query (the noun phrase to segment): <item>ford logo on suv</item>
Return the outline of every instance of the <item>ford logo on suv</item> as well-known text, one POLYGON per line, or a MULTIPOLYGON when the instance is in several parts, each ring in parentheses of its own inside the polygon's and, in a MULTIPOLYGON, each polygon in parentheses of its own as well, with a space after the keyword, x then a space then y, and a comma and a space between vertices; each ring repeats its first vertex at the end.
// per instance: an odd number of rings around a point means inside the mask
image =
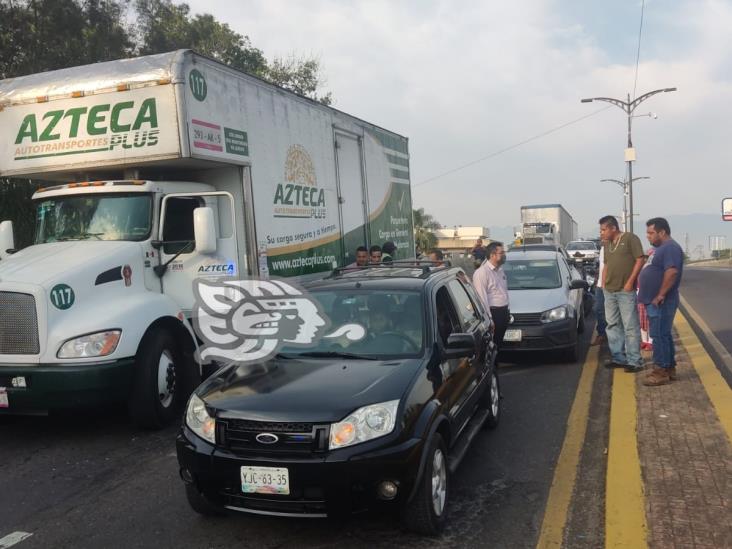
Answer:
POLYGON ((266 444, 273 444, 279 441, 279 437, 271 433, 261 433, 256 435, 256 439, 259 443, 266 444))

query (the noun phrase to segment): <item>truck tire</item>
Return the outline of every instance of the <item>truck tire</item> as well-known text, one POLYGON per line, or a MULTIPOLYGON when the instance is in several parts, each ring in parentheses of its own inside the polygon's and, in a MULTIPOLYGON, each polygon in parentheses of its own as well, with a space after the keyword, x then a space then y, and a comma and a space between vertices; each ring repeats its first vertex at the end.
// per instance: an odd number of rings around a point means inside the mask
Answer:
POLYGON ((178 343, 168 330, 162 329, 147 334, 140 345, 136 358, 133 386, 128 406, 131 418, 138 426, 149 429, 160 429, 178 419, 186 400, 187 394, 186 386, 187 370, 184 356, 178 343))
POLYGON ((433 536, 439 534, 445 526, 449 496, 449 475, 446 448, 440 433, 435 433, 426 448, 426 464, 422 476, 419 480, 417 490, 412 501, 406 503, 402 511, 402 522, 406 528, 419 534, 433 536))
POLYGON ((195 512, 204 516, 213 517, 225 515, 225 510, 221 507, 212 503, 202 494, 198 490, 195 485, 189 484, 185 484, 186 495, 189 505, 195 512))

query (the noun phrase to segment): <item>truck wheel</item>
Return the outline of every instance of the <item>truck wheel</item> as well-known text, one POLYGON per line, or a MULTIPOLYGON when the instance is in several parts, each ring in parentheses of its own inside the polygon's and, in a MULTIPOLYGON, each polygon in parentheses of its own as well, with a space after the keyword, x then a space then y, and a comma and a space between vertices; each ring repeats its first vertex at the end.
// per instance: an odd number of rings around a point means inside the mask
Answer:
POLYGON ((449 493, 447 457, 444 441, 439 433, 435 433, 427 448, 426 465, 413 500, 405 505, 402 516, 402 520, 407 529, 423 535, 435 536, 441 532, 446 522, 447 509, 449 493))
POLYGON ((141 344, 136 357, 134 382, 129 404, 130 415, 135 423, 142 427, 152 429, 160 429, 174 421, 179 415, 185 402, 186 395, 185 384, 186 371, 184 357, 178 344, 170 332, 166 330, 159 330, 146 335, 141 344))
POLYGON ((187 500, 191 508, 196 512, 204 516, 212 517, 225 515, 225 510, 221 507, 212 503, 202 494, 198 490, 195 485, 187 484, 185 486, 187 500))
POLYGON ((501 403, 500 386, 497 371, 493 366, 489 375, 488 386, 481 397, 480 404, 481 408, 488 410, 488 416, 484 424, 484 428, 493 429, 497 427, 500 421, 501 409, 501 403))

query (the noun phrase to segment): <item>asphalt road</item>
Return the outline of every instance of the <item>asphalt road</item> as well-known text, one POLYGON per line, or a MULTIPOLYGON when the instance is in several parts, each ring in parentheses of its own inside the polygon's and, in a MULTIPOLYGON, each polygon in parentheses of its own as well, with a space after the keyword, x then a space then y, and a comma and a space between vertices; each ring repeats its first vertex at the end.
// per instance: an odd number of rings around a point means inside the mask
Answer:
POLYGON ((701 316, 717 338, 728 351, 732 354, 732 268, 694 267, 684 269, 681 289, 681 293, 697 313, 701 316))
MULTIPOLYGON (((402 531, 395 517, 364 514, 344 521, 275 519, 238 514, 218 519, 202 518, 189 509, 178 474, 174 445, 175 427, 155 433, 136 431, 120 410, 46 417, 0 417, 0 538, 18 530, 34 534, 14 547, 21 549, 60 547, 90 548, 143 547, 329 547, 469 547, 484 546, 514 548, 535 547, 554 468, 564 438, 565 426, 583 363, 565 364, 544 355, 523 358, 501 368, 504 415, 498 429, 481 433, 453 478, 450 523, 445 533, 438 539, 421 538, 402 531)), ((589 323, 583 353, 590 336, 589 323)))

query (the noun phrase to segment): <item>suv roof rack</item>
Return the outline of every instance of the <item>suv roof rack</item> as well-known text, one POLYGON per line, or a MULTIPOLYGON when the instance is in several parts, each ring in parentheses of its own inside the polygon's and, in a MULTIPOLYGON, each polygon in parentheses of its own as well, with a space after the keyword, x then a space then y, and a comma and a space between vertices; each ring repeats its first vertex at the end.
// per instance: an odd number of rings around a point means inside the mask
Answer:
MULTIPOLYGON (((392 269, 396 268, 402 271, 410 268, 422 270, 418 278, 425 278, 439 272, 445 271, 451 268, 452 264, 450 260, 437 261, 417 259, 409 259, 405 260, 396 260, 385 263, 370 263, 364 266, 349 266, 339 267, 333 270, 330 277, 335 277, 344 274, 351 274, 359 272, 368 273, 372 276, 375 270, 382 271, 386 269, 392 269)), ((384 276, 395 276, 396 273, 384 273, 384 276)), ((402 276, 414 278, 414 275, 404 275, 402 276)))

